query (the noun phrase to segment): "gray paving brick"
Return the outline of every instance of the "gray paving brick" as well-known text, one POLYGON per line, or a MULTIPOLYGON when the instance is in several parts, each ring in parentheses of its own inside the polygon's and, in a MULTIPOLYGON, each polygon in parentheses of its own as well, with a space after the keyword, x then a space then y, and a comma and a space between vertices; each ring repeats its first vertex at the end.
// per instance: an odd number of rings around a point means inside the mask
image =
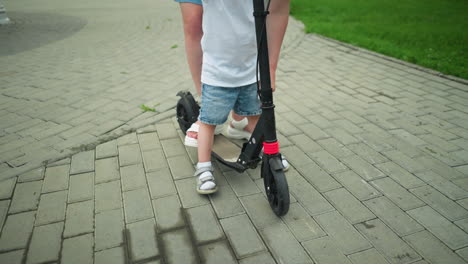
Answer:
POLYGON ((142 159, 140 149, 138 144, 129 144, 131 145, 126 145, 120 146, 120 144, 118 148, 119 154, 119 163, 121 167, 136 164, 142 163, 142 159))
POLYGON ((23 183, 18 183, 15 190, 11 204, 9 212, 11 213, 15 213, 37 209, 43 181, 35 181, 31 182, 23 183))
MULTIPOLYGON (((374 248, 367 250, 350 255, 347 257, 355 264, 373 264, 375 263, 386 264, 390 263, 375 249, 374 248)), ((417 263, 422 264, 424 263, 421 263, 417 262, 417 263)))
POLYGON ((28 241, 33 230, 33 226, 36 212, 26 212, 21 214, 10 215, 7 217, 5 225, 3 227, 0 239, 0 251, 6 251, 14 249, 19 249, 26 248, 28 241))
POLYGON ((322 213, 327 212, 334 210, 331 204, 311 185, 300 175, 294 170, 290 169, 286 174, 288 182, 289 188, 290 193, 302 204, 308 213, 314 216, 322 213))
POLYGON ((420 200, 412 194, 398 184, 390 178, 386 177, 388 178, 379 179, 371 182, 373 186, 374 186, 394 203, 402 209, 406 211, 415 208, 426 205, 420 200))
POLYGON ((458 171, 444 163, 434 158, 426 156, 423 156, 416 158, 417 163, 418 162, 428 169, 430 169, 441 176, 449 180, 454 180, 462 178, 466 178, 465 177, 460 171, 458 171))
POLYGON ((187 154, 186 153, 184 146, 182 142, 179 138, 172 138, 165 140, 161 140, 161 144, 162 144, 165 155, 168 158, 175 156, 179 156, 187 154))
POLYGON ((16 177, 6 180, 0 182, 0 199, 8 199, 12 197, 13 191, 15 187, 15 185, 17 181, 17 177, 16 177))
POLYGON ((398 165, 392 162, 388 162, 380 164, 375 165, 375 166, 386 174, 391 178, 407 189, 412 188, 413 188, 425 185, 425 183, 418 178, 416 177, 412 174, 398 165))
POLYGON ((446 217, 450 220, 453 221, 461 219, 468 217, 468 211, 463 208, 456 203, 445 196, 433 188, 429 186, 425 186, 413 189, 410 191, 441 214, 446 217))
POLYGON ((417 137, 405 130, 399 129, 395 129, 397 130, 393 130, 389 133, 391 133, 404 141, 416 146, 419 146, 427 144, 427 143, 418 137, 417 137))
POLYGON ((359 200, 365 200, 380 196, 380 192, 378 191, 365 181, 357 174, 351 170, 342 172, 333 175, 336 180, 338 181, 359 200))
POLYGON ((247 212, 252 221, 257 228, 261 229, 265 227, 281 221, 272 211, 268 202, 264 195, 260 194, 253 194, 255 195, 245 196, 240 198, 240 200, 247 212))
POLYGON ((125 264, 126 262, 125 253, 123 248, 121 247, 117 247, 113 248, 101 251, 95 253, 94 263, 97 264, 106 264, 110 263, 115 264, 125 264))
POLYGON ((456 251, 456 253, 466 261, 468 261, 468 247, 466 248, 464 248, 456 251))
POLYGON ((334 206, 349 222, 353 224, 375 218, 375 215, 364 206, 350 193, 344 188, 340 188, 335 190, 324 193, 325 196, 334 206))
POLYGON ((341 251, 334 241, 330 237, 326 236, 326 237, 319 238, 308 241, 302 243, 304 247, 312 258, 316 263, 331 264, 339 263, 348 264, 352 264, 341 251))
POLYGON ((157 130, 158 135, 161 140, 163 140, 177 137, 177 135, 175 127, 170 123, 160 123, 155 125, 157 130))
POLYGON ((117 140, 117 144, 119 147, 122 146, 126 145, 137 144, 138 142, 138 141, 136 133, 130 133, 118 138, 117 140))
POLYGON ((359 139, 350 134, 344 130, 340 128, 332 127, 334 128, 331 128, 325 129, 325 132, 329 135, 330 135, 337 140, 343 144, 346 145, 357 143, 361 142, 360 141, 359 139))
POLYGON ((368 181, 380 178, 385 177, 385 174, 366 161, 360 157, 356 155, 352 156, 345 157, 341 159, 344 164, 345 164, 359 175, 364 179, 368 181))
MULTIPOLYGON (((312 152, 314 152, 322 150, 322 147, 319 145, 313 140, 304 134, 300 134, 298 135, 290 136, 289 139, 290 140, 294 143, 294 145, 298 147, 303 151, 307 153, 312 152)), ((281 145, 282 146, 284 146, 283 142, 280 139, 281 145)))
POLYGON ((468 234, 466 233, 428 206, 425 206, 408 211, 407 213, 416 220, 453 250, 461 248, 467 246, 468 242, 468 234))
POLYGON ((94 163, 95 156, 95 152, 96 151, 93 150, 89 151, 81 152, 72 156, 72 158, 70 170, 70 174, 75 174, 94 171, 95 169, 95 161, 94 163))
POLYGON ((224 234, 210 205, 202 205, 204 206, 195 207, 187 209, 187 219, 190 225, 196 242, 199 244, 205 243, 223 238, 224 234))
POLYGON ((168 167, 168 163, 166 158, 162 149, 151 149, 153 150, 143 151, 142 153, 145 169, 146 172, 150 172, 159 170, 168 167))
POLYGON ((63 222, 53 224, 36 227, 33 232, 31 241, 27 256, 27 263, 39 263, 55 261, 59 260, 59 256, 61 245, 61 236, 63 229, 63 222), (44 243, 45 240, 48 243, 44 243))
POLYGON ((282 217, 283 220, 296 238, 300 242, 306 241, 312 239, 313 239, 327 235, 325 233, 309 214, 308 215, 304 208, 298 203, 292 203, 287 214, 282 217))
POLYGON ((174 156, 167 159, 172 176, 175 180, 181 179, 188 178, 193 176, 195 170, 190 160, 186 154, 185 154, 181 156, 174 156))
POLYGON ((466 232, 468 232, 468 218, 464 218, 466 219, 459 220, 454 222, 454 224, 455 224, 466 232))
POLYGON ((24 250, 16 250, 18 251, 13 251, 5 253, 0 254, 0 263, 15 264, 21 264, 23 260, 24 250))
POLYGON ((157 171, 154 171, 146 174, 146 177, 148 184, 151 196, 152 199, 156 198, 174 194, 178 193, 177 192, 169 170, 168 168, 164 168, 157 171))
POLYGON ((57 191, 64 190, 68 189, 69 181, 69 177, 70 165, 64 165, 60 166, 50 167, 46 168, 44 181, 42 189, 42 193, 45 193, 57 191))
POLYGON ((395 150, 391 151, 389 151, 383 152, 384 155, 399 165, 407 170, 412 173, 414 173, 422 171, 427 170, 427 168, 421 164, 418 160, 414 159, 399 151, 395 150))
POLYGON ((414 248, 423 258, 431 263, 444 263, 459 264, 466 263, 450 249, 441 242, 435 237, 427 231, 423 231, 404 237, 404 240, 414 248))
POLYGON ((382 221, 376 219, 361 223, 356 225, 356 227, 361 233, 365 235, 370 242, 392 263, 409 263, 420 259, 420 257, 417 253, 386 226, 382 221))
POLYGON ((212 264, 224 263, 225 264, 233 264, 237 262, 231 251, 228 246, 226 240, 222 241, 205 245, 199 247, 199 250, 201 259, 201 263, 212 264))
POLYGON ((0 201, 0 227, 4 228, 3 227, 4 222, 6 219, 10 203, 10 200, 2 200, 4 201, 0 201))
POLYGON ((80 202, 72 204, 69 204, 67 210, 66 214, 65 227, 63 235, 65 237, 69 237, 78 235, 86 233, 90 233, 94 231, 94 205, 93 201, 83 201, 85 202, 80 202))
POLYGON ((388 226, 396 233, 400 236, 403 236, 424 230, 425 229, 403 211, 395 205, 385 197, 381 197, 373 199, 363 202, 369 208, 388 226))
MULTIPOLYGON (((350 150, 345 146, 333 138, 327 138, 329 139, 318 140, 317 143, 334 156, 338 158, 346 157, 347 156, 353 155, 353 152, 350 150)), ((300 147, 301 142, 298 142, 298 143, 300 147)), ((318 151, 320 150, 315 150, 318 151)))
POLYGON ((215 212, 219 218, 225 218, 244 213, 244 209, 239 200, 232 189, 229 185, 225 184, 219 185, 218 183, 218 192, 210 196, 213 207, 215 212))
POLYGON ((137 134, 138 139, 141 151, 145 151, 153 149, 160 149, 161 147, 161 145, 159 141, 158 134, 154 132, 152 133, 147 133, 137 134))
MULTIPOLYGON (((462 199, 468 197, 468 191, 465 190, 457 186, 458 180, 453 183, 432 171, 427 171, 425 172, 417 173, 416 176, 423 180, 436 189, 448 197, 453 200, 457 200, 462 199)), ((468 182, 468 178, 464 181, 468 182)))
POLYGON ((184 218, 182 212, 181 205, 179 199, 177 195, 173 195, 171 196, 164 197, 154 200, 153 201, 153 205, 154 211, 156 218, 156 222, 158 229, 162 232, 184 226, 185 224, 184 218))
POLYGON ((140 189, 124 192, 123 193, 123 198, 125 218, 127 224, 130 223, 154 217, 152 208, 151 201, 147 188, 142 188, 144 189, 140 189))
POLYGON ((209 198, 205 195, 201 195, 196 192, 196 179, 197 178, 194 177, 175 181, 175 183, 183 208, 188 208, 202 205, 210 203, 209 202, 209 198))
POLYGON ((336 173, 347 169, 347 167, 337 159, 329 153, 326 151, 321 151, 313 153, 308 153, 309 156, 321 167, 329 173, 336 173))
POLYGON ((116 140, 114 140, 98 145, 96 148, 96 159, 101 159, 105 158, 114 157, 118 155, 117 142, 116 140))
POLYGON ((261 239, 247 215, 243 214, 244 215, 240 215, 220 220, 220 222, 233 249, 236 255, 239 259, 265 250, 266 249, 261 239))
POLYGON ((383 136, 379 136, 379 134, 369 133, 365 133, 361 134, 356 134, 355 137, 356 137, 373 149, 378 152, 388 151, 393 149, 392 145, 391 145, 386 142, 385 141, 383 136))
POLYGON ((98 213, 109 210, 115 209, 122 208, 122 196, 121 192, 120 181, 115 181, 111 182, 103 183, 95 186, 95 209, 96 213, 98 213))
POLYGON ((269 226, 259 231, 263 238, 270 251, 276 260, 280 263, 313 263, 305 251, 300 244, 294 237, 287 227, 282 223, 276 223, 269 226))
POLYGON ((95 174, 95 180, 96 184, 99 183, 107 182, 115 180, 120 179, 120 178, 119 166, 117 158, 113 157, 109 158, 97 160, 95 162, 96 169, 95 174))
POLYGON ((309 126, 302 125, 298 126, 296 126, 292 124, 286 120, 281 120, 276 122, 276 126, 278 131, 285 136, 288 137, 295 135, 301 134, 302 133, 302 129, 308 129, 307 133, 306 133, 310 138, 314 137, 321 136, 317 134, 321 134, 320 129, 309 126), (300 126, 301 128, 300 130, 299 128, 300 126))
POLYGON ((239 261, 240 264, 274 264, 276 263, 270 253, 266 252, 262 252, 262 253, 247 257, 240 260, 239 261))
POLYGON ((122 210, 120 209, 116 209, 114 210, 106 211, 95 215, 95 250, 97 251, 114 247, 122 245, 124 241, 123 235, 124 231, 124 224, 122 210))
POLYGON ((167 263, 183 263, 192 264, 199 263, 196 253, 196 249, 194 249, 190 243, 186 243, 191 239, 189 233, 185 228, 162 234, 162 239, 164 246, 166 257, 167 263))
POLYGON ((69 181, 70 181, 68 200, 69 203, 78 202, 93 199, 94 197, 94 171, 89 173, 85 173, 71 176, 69 181))
POLYGON ((297 147, 295 146, 288 146, 290 147, 281 148, 281 152, 288 160, 294 167, 299 166, 307 164, 313 162, 304 152, 297 147))
POLYGON ((67 198, 67 191, 61 191, 57 192, 51 193, 41 195, 35 223, 36 226, 47 224, 55 222, 62 221, 65 219, 65 213, 67 198))
POLYGON ((468 210, 468 198, 464 198, 466 199, 459 200, 456 202, 464 208, 468 210))
POLYGON ((147 184, 144 170, 142 164, 136 164, 127 166, 123 167, 120 167, 120 171, 122 186, 122 190, 124 191, 128 191, 138 189, 147 186, 147 184))
POLYGON ((344 254, 348 255, 359 251, 367 249, 371 247, 369 243, 358 233, 354 227, 343 218, 338 212, 334 211, 316 216, 317 221, 329 236, 335 240, 338 246, 344 254))
POLYGON ((157 243, 155 229, 155 223, 154 219, 149 219, 137 222, 127 225, 127 232, 129 244, 130 257, 133 262, 135 262, 154 257, 157 257, 159 254, 159 249, 157 243))
POLYGON ((229 183, 236 194, 239 197, 253 194, 258 193, 260 193, 260 191, 252 180, 247 173, 239 173, 235 171, 232 171, 224 173, 226 179, 229 183))
POLYGON ((18 178, 18 182, 27 182, 31 181, 42 180, 44 177, 45 167, 42 167, 32 170, 20 175, 18 178))
POLYGON ((90 264, 94 263, 93 260, 93 253, 94 239, 92 234, 86 234, 86 235, 65 239, 63 242, 63 247, 61 257, 61 263, 80 264, 90 264))
POLYGON ((418 137, 427 142, 428 144, 437 146, 438 147, 445 151, 450 152, 455 151, 460 149, 460 147, 449 142, 449 141, 442 139, 439 137, 435 135, 431 134, 427 134, 423 135, 419 135, 418 137))
POLYGON ((308 182, 313 186, 320 192, 323 192, 339 188, 342 186, 326 172, 315 163, 311 161, 310 163, 303 165, 295 167, 308 182))

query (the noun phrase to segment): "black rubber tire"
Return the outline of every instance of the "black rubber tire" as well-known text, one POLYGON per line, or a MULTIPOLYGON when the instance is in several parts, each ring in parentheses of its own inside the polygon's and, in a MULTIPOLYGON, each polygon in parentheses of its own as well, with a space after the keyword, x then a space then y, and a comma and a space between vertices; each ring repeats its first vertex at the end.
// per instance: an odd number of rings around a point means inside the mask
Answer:
POLYGON ((278 216, 283 216, 288 212, 290 203, 289 190, 286 178, 283 170, 281 169, 274 170, 267 161, 262 164, 262 177, 263 175, 265 189, 270 206, 275 214, 278 216))
POLYGON ((187 133, 186 132, 190 127, 197 119, 199 114, 199 107, 193 97, 190 93, 185 93, 187 94, 182 95, 177 104, 176 109, 177 118, 179 125, 180 128, 185 135, 187 133))

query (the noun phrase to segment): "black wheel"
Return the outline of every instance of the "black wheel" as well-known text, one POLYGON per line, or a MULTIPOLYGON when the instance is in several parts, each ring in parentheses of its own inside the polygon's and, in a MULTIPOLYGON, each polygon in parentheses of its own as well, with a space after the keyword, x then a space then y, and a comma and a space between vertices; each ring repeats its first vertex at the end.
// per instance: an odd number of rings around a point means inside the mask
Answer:
POLYGON ((261 172, 264 180, 264 184, 267 197, 270 205, 272 209, 277 216, 283 216, 288 212, 290 203, 289 190, 287 182, 282 166, 281 159, 278 157, 274 157, 267 162, 264 158, 261 172))
POLYGON ((190 92, 184 91, 177 94, 181 97, 178 102, 176 108, 177 119, 181 130, 185 134, 192 124, 197 120, 199 113, 199 107, 195 100, 190 92))

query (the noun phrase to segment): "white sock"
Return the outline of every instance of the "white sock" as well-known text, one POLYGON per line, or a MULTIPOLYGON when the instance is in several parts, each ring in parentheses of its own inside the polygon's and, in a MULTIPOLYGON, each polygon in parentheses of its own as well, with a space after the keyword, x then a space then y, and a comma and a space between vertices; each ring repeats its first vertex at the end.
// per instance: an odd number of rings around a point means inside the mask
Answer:
MULTIPOLYGON (((214 182, 208 181, 201 185, 200 188, 202 190, 207 190, 212 189, 216 186, 214 182)), ((209 162, 198 162, 197 165, 197 169, 208 167, 211 167, 212 165, 211 161, 207 161, 209 162)), ((199 178, 203 178, 208 176, 212 176, 212 173, 209 171, 205 171, 207 172, 203 172, 199 177, 199 178)))

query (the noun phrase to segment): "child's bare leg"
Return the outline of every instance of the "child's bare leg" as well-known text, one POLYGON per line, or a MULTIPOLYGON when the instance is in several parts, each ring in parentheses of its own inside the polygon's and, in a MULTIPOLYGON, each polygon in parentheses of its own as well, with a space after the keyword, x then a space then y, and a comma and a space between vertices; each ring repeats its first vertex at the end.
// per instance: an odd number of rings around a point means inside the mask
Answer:
POLYGON ((215 125, 210 125, 200 122, 200 125, 198 139, 198 159, 197 168, 195 174, 198 178, 197 181, 197 192, 201 194, 210 194, 216 192, 217 190, 214 177, 212 172, 213 170, 211 162, 211 153, 214 137, 215 125))
POLYGON ((256 116, 247 116, 248 122, 247 126, 243 129, 251 133, 253 133, 254 130, 258 121, 260 116, 258 115, 256 116))
POLYGON ((198 139, 198 161, 201 162, 207 162, 211 160, 211 153, 214 137, 214 131, 215 127, 214 125, 210 125, 200 122, 200 125, 198 139))

